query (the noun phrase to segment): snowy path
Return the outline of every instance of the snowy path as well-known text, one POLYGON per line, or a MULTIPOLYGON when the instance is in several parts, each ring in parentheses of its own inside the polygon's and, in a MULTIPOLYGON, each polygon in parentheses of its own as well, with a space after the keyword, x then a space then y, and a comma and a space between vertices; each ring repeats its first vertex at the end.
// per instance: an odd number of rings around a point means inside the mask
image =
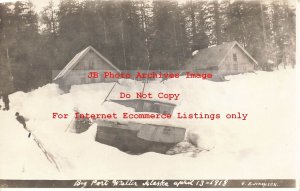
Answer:
POLYGON ((32 134, 33 139, 36 143, 38 147, 39 147, 44 154, 48 160, 50 162, 55 165, 56 168, 59 172, 60 170, 60 168, 55 158, 51 153, 46 150, 41 141, 36 138, 34 134, 32 134))
POLYGON ((12 178, 14 179, 24 177, 32 177, 33 175, 42 179, 45 174, 44 172, 49 175, 50 172, 53 175, 58 173, 58 171, 53 164, 48 161, 53 159, 51 159, 51 154, 47 153, 47 151, 42 151, 44 149, 42 144, 37 144, 33 137, 28 138, 28 133, 22 126, 14 117, 14 112, 10 111, 6 112, 0 110, 0 127, 1 131, 0 144, 1 161, 0 166, 0 178, 5 176, 5 178, 12 178), (43 152, 44 152, 49 156, 48 160, 43 152), (10 126, 3 125, 5 124, 10 124, 10 126))

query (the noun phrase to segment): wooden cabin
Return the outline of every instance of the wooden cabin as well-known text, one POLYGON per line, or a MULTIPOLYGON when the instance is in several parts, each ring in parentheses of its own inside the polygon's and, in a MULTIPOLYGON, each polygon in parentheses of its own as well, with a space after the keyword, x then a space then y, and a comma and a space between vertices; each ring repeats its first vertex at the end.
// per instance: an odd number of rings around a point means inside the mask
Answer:
POLYGON ((76 85, 93 83, 106 82, 116 81, 118 79, 107 79, 103 78, 103 72, 110 71, 116 73, 122 72, 107 59, 95 49, 91 46, 89 46, 74 56, 72 60, 59 72, 53 80, 56 83, 58 83, 60 88, 65 91, 69 91, 72 85, 76 85), (98 72, 98 78, 88 78, 89 72, 98 72))
POLYGON ((147 152, 151 152, 166 153, 169 149, 173 147, 178 143, 184 140, 186 130, 185 128, 169 126, 164 125, 144 124, 131 122, 127 123, 121 123, 109 121, 97 120, 97 132, 95 140, 101 143, 116 147, 120 150, 126 152, 133 154, 141 154, 147 152))
POLYGON ((255 60, 238 42, 234 41, 214 46, 209 48, 201 49, 187 62, 185 70, 189 71, 205 73, 211 73, 218 76, 223 76, 242 73, 253 72, 258 64, 256 60, 255 60))

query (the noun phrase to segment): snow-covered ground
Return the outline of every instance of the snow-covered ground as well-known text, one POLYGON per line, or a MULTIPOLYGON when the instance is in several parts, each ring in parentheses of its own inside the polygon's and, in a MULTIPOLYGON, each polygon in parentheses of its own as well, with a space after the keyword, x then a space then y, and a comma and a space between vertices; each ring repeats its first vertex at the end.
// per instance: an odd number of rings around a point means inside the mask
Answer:
MULTIPOLYGON (((148 122, 176 125, 187 129, 187 138, 203 148, 213 148, 209 151, 203 151, 195 155, 188 153, 173 155, 165 155, 151 152, 140 155, 131 155, 122 152, 115 148, 94 141, 96 125, 92 125, 87 132, 80 134, 71 133, 67 128, 72 125, 72 117, 66 119, 52 119, 52 112, 74 114, 74 108, 83 113, 111 113, 134 112, 132 108, 128 108, 111 102, 102 103, 113 84, 96 84, 73 86, 69 94, 63 94, 55 84, 50 84, 28 93, 18 92, 10 95, 11 105, 11 111, 0 111, 0 170, 0 179, 8 179, 127 179, 174 179, 229 178, 233 179, 250 178, 295 178, 296 174, 296 74, 294 69, 288 69, 271 72, 260 72, 226 77, 230 80, 223 82, 215 82, 199 79, 188 79, 184 78, 167 80, 162 83, 155 81, 147 86, 145 91, 154 92, 162 91, 182 94, 173 113, 221 113, 221 119, 180 119, 143 121, 148 122), (28 119, 27 124, 33 134, 32 138, 27 138, 27 133, 15 119, 14 114, 16 110, 28 119), (248 114, 247 120, 235 119, 226 119, 225 114, 238 112, 248 114), (34 136, 51 155, 51 159, 55 161, 50 162, 34 141, 34 136)), ((113 98, 121 91, 141 91, 141 83, 130 80, 122 80, 120 85, 114 90, 109 98, 113 98)))

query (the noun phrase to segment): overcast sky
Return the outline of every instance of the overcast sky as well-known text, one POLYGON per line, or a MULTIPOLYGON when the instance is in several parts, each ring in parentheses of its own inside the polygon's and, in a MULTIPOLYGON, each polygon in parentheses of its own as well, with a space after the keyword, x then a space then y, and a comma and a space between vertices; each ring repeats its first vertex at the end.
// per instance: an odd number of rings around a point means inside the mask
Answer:
MULTIPOLYGON (((31 0, 31 1, 34 5, 36 8, 36 9, 38 12, 42 10, 42 8, 48 4, 49 0, 31 0)), ((295 6, 296 6, 297 0, 288 0, 290 4, 290 5, 295 6)), ((17 0, 0 0, 0 4, 2 2, 12 2, 17 0)), ((60 2, 60 0, 53 0, 53 2, 57 2, 56 3, 60 2)), ((187 0, 179 0, 177 1, 181 1, 183 2, 187 0)), ((299 2, 299 0, 298 0, 298 4, 299 2)), ((263 1, 265 0, 261 0, 263 1)))
MULTIPOLYGON (((49 0, 30 0, 34 5, 36 8, 36 9, 38 12, 42 10, 42 8, 46 6, 48 4, 49 0)), ((0 0, 0 3, 5 2, 13 2, 17 0, 0 0)), ((59 0, 53 0, 53 2, 57 2, 58 4, 59 0)))

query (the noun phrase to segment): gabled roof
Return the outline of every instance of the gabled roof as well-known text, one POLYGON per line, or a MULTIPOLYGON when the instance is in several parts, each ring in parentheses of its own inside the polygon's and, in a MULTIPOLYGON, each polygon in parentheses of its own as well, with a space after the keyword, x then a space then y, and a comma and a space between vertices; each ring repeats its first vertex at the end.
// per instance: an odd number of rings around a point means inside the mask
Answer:
POLYGON ((217 67, 221 65, 225 59, 225 58, 232 48, 236 45, 253 61, 256 65, 258 64, 256 60, 236 41, 232 41, 234 42, 229 42, 219 45, 214 46, 209 48, 201 49, 194 56, 189 62, 189 66, 187 67, 193 67, 197 64, 198 69, 205 69, 213 67, 217 67))
POLYGON ((108 64, 113 67, 113 68, 119 72, 122 72, 107 59, 95 49, 91 46, 89 46, 83 50, 75 55, 72 59, 60 72, 54 79, 55 80, 66 76, 79 62, 89 51, 93 51, 94 52, 108 64))

